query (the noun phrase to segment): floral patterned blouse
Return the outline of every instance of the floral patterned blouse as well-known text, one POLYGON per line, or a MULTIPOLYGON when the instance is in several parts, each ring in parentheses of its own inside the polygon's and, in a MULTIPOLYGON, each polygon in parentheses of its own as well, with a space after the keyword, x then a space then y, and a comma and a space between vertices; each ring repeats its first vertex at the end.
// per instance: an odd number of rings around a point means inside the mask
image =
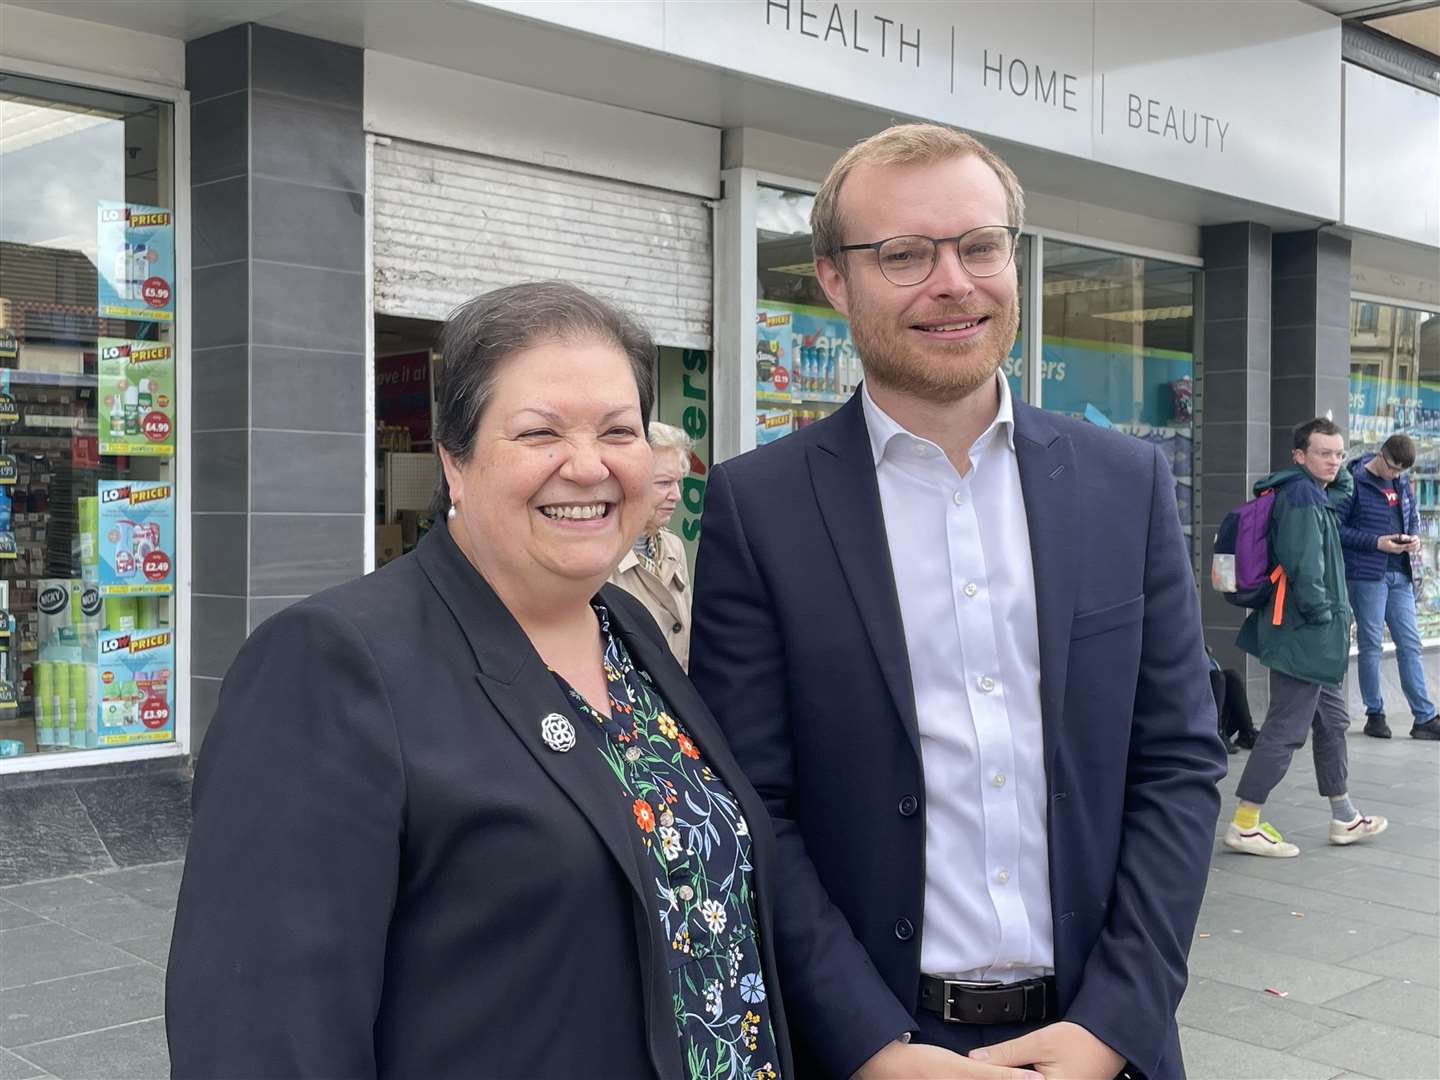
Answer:
POLYGON ((651 912, 661 941, 667 941, 675 1020, 689 1080, 779 1080, 779 1056, 772 1027, 754 914, 750 832, 732 791, 705 763, 699 747, 668 710, 648 675, 637 670, 619 638, 611 634, 607 608, 593 604, 600 623, 611 717, 596 712, 560 675, 556 676, 617 780, 617 798, 623 800, 643 878, 654 878, 651 912))

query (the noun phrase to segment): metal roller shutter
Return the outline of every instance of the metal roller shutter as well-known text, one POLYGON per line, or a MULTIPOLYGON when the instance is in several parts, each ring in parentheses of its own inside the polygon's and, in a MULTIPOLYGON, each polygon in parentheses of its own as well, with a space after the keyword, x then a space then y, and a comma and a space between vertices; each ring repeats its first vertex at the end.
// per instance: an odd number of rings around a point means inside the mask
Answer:
POLYGON ((712 262, 710 210, 700 198, 399 140, 376 140, 373 159, 374 295, 376 313, 439 320, 464 301, 488 290, 522 280, 564 279, 613 300, 642 319, 660 344, 706 350, 711 348, 712 262))

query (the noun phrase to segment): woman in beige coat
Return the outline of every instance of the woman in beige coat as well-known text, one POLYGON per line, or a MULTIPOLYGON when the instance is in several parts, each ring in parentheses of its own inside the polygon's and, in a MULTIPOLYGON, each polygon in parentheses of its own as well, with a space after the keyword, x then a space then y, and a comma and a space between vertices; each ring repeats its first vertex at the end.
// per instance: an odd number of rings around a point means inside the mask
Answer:
POLYGON ((681 539, 666 527, 679 502, 683 480, 689 473, 693 441, 679 428, 658 422, 649 423, 648 434, 654 457, 653 491, 657 501, 653 515, 632 549, 624 557, 609 580, 639 599, 656 621, 680 665, 687 669, 691 620, 691 592, 686 555, 681 539))

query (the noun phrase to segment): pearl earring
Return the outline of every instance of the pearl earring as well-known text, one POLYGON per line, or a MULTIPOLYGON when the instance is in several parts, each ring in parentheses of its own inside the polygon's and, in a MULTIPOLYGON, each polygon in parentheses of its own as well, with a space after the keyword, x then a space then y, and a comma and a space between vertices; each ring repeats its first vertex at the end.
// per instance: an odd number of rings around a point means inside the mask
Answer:
POLYGON ((454 519, 457 515, 457 504, 452 502, 447 513, 447 519, 454 519))

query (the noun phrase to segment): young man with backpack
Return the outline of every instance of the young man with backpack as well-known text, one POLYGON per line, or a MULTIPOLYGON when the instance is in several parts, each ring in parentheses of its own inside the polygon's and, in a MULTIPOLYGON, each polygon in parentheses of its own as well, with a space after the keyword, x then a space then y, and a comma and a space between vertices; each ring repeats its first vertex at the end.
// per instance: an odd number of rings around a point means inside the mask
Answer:
POLYGON ((1338 517, 1350 601, 1356 621, 1360 693, 1367 713, 1364 734, 1385 740, 1391 737, 1380 689, 1379 668, 1382 630, 1388 625, 1393 640, 1401 686, 1413 715, 1412 738, 1440 741, 1440 719, 1427 695, 1415 603, 1421 573, 1419 520, 1412 489, 1405 474, 1415 464, 1415 442, 1405 434, 1391 434, 1377 453, 1361 455, 1345 466, 1353 481, 1353 495, 1342 495, 1335 486, 1328 493, 1338 517))
POLYGON ((1382 833, 1389 823, 1382 816, 1367 817, 1356 811, 1347 794, 1348 760, 1345 733, 1350 720, 1342 686, 1348 662, 1350 612, 1338 525, 1325 494, 1330 484, 1351 488, 1351 475, 1343 469, 1344 442, 1340 429, 1328 419, 1317 418, 1295 429, 1293 464, 1255 484, 1255 495, 1273 491, 1267 533, 1275 588, 1264 606, 1253 609, 1240 630, 1237 644, 1269 668, 1270 701, 1267 714, 1236 790, 1240 803, 1223 839, 1226 847, 1238 852, 1271 857, 1294 857, 1300 850, 1258 817, 1265 800, 1287 771, 1294 752, 1302 747, 1313 723, 1313 749, 1319 792, 1331 801, 1330 843, 1344 845, 1382 833))

